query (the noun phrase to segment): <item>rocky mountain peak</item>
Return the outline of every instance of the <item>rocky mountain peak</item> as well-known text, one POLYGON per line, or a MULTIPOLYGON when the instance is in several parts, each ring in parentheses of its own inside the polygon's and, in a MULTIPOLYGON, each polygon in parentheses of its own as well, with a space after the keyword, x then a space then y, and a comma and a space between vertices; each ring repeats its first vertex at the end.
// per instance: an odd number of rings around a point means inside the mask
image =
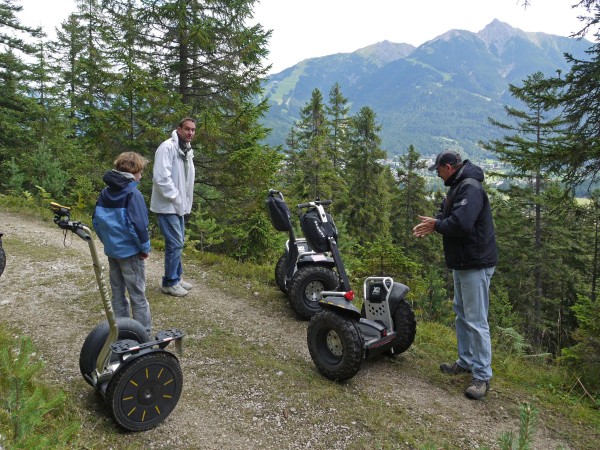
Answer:
POLYGON ((488 48, 496 48, 499 54, 503 53, 506 44, 511 38, 518 37, 527 38, 527 34, 523 31, 513 27, 508 24, 497 19, 494 19, 493 21, 480 31, 476 35, 485 42, 488 48))

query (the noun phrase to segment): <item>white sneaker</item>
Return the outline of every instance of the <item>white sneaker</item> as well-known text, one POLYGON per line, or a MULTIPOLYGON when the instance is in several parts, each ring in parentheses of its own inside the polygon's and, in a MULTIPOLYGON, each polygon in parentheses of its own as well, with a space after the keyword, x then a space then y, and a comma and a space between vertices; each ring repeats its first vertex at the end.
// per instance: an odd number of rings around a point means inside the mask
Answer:
POLYGON ((179 285, 184 288, 184 289, 188 291, 192 289, 193 285, 191 283, 187 282, 182 279, 179 281, 179 285))
POLYGON ((178 284, 171 286, 164 287, 166 286, 161 286, 161 291, 166 294, 178 297, 182 297, 187 295, 188 294, 187 290, 178 284))

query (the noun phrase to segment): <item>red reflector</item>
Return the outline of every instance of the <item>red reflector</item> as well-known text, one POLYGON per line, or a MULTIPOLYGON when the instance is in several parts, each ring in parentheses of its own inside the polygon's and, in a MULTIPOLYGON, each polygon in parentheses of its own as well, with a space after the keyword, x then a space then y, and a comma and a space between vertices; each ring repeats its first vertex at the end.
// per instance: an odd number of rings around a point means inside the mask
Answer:
POLYGON ((344 298, 348 301, 352 301, 354 298, 354 292, 355 291, 351 290, 349 291, 348 291, 344 294, 344 298))

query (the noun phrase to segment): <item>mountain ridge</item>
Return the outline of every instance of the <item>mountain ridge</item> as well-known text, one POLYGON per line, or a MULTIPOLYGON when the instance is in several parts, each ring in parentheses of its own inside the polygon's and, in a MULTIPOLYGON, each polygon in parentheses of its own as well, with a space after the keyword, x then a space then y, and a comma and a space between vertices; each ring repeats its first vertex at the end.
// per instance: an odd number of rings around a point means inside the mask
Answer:
POLYGON ((454 29, 446 32, 416 47, 409 44, 382 41, 351 52, 306 59, 295 65, 269 77, 265 83, 264 95, 272 106, 262 122, 272 131, 266 143, 277 146, 282 144, 315 88, 321 90, 326 103, 330 88, 337 82, 351 106, 351 114, 355 114, 364 105, 374 110, 377 122, 381 125, 382 148, 392 155, 403 154, 411 144, 422 154, 431 154, 449 146, 471 156, 486 157, 479 145, 479 141, 500 138, 500 132, 489 125, 488 116, 505 122, 504 105, 516 103, 507 92, 509 84, 521 85, 527 76, 539 71, 547 76, 554 75, 557 70, 569 71, 563 53, 569 53, 580 59, 586 59, 586 50, 593 44, 589 41, 537 32, 526 32, 495 19, 478 32, 454 29))

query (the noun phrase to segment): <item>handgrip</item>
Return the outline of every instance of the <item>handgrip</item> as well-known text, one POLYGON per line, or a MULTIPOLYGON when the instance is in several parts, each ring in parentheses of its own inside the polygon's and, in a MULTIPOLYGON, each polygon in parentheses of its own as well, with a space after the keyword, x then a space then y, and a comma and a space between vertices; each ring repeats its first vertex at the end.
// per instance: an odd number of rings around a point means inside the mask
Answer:
POLYGON ((324 206, 332 204, 334 202, 331 200, 316 200, 311 202, 301 203, 297 205, 297 208, 307 208, 313 206, 321 205, 324 206))
POLYGON ((75 228, 77 229, 74 229, 74 233, 76 234, 85 241, 89 241, 91 240, 91 236, 83 230, 79 228, 75 228))

